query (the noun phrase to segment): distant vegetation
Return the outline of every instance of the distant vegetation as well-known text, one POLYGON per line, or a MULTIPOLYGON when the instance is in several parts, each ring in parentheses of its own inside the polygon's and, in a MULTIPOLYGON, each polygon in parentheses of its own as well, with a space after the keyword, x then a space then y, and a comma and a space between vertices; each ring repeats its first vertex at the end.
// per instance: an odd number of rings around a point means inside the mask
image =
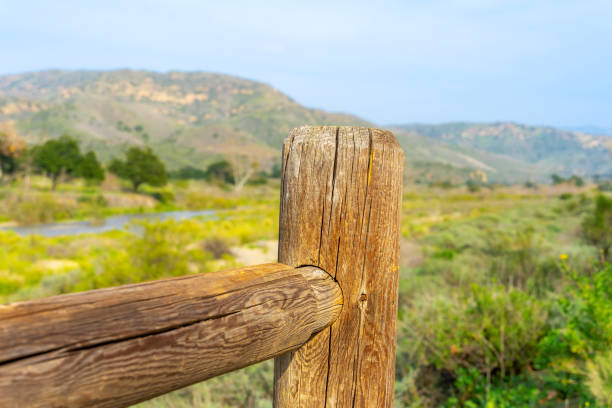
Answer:
POLYGON ((552 174, 551 176, 552 184, 554 185, 567 184, 571 184, 580 187, 584 185, 584 179, 576 175, 572 175, 571 177, 565 178, 562 177, 556 174, 552 174))
POLYGON ((17 170, 18 166, 18 159, 23 155, 26 148, 26 145, 22 138, 19 137, 10 123, 0 123, 0 183, 6 175, 14 174, 17 170))
POLYGON ((457 168, 479 169, 485 172, 490 180, 497 182, 515 182, 528 180, 542 182, 552 174, 557 174, 563 177, 578 175, 589 178, 598 175, 612 174, 612 144, 610 138, 540 126, 530 126, 507 122, 493 123, 465 123, 459 122, 436 125, 400 125, 394 129, 401 143, 405 146, 407 157, 415 156, 414 160, 451 164, 457 168), (428 146, 422 146, 427 140, 428 146))
POLYGON ((182 209, 223 208, 231 207, 244 200, 220 200, 200 192, 214 186, 226 190, 240 191, 245 185, 266 185, 272 179, 280 177, 278 167, 274 165, 269 172, 258 169, 258 164, 247 156, 233 155, 228 158, 210 162, 205 168, 187 167, 168 173, 165 164, 152 149, 135 146, 127 148, 122 158, 113 158, 104 166, 93 151, 82 154, 79 140, 65 134, 57 139, 50 139, 41 144, 28 146, 10 124, 0 124, 0 223, 33 224, 84 218, 99 222, 106 216, 125 213, 166 211, 182 209), (189 190, 189 185, 198 181, 206 184, 197 191, 189 190))
POLYGON ((582 224, 582 230, 587 241, 601 250, 603 260, 610 260, 612 245, 612 198, 609 198, 604 195, 599 195, 595 202, 595 210, 585 218, 582 224))
POLYGON ((106 177, 106 170, 130 183, 132 192, 138 192, 141 186, 162 187, 167 184, 168 178, 186 180, 202 180, 219 185, 230 185, 239 191, 246 184, 265 184, 269 178, 278 178, 281 170, 276 163, 269 172, 259 170, 259 164, 246 155, 230 155, 229 160, 223 159, 212 162, 204 169, 186 165, 178 170, 167 172, 165 164, 150 147, 143 148, 136 146, 129 147, 124 154, 124 158, 112 158, 105 169, 98 159, 96 153, 92 151, 82 154, 79 141, 66 134, 57 139, 50 139, 41 144, 28 147, 24 140, 9 123, 0 124, 0 185, 8 180, 26 179, 33 174, 41 174, 50 178, 52 191, 56 190, 60 182, 67 182, 79 178, 91 185, 102 183, 106 177))
POLYGON ((50 177, 52 181, 52 189, 56 190, 60 177, 70 178, 71 177, 81 177, 90 182, 100 182, 104 180, 105 173, 94 152, 90 151, 84 155, 81 154, 79 145, 77 141, 69 136, 65 135, 57 139, 48 140, 43 144, 32 148, 29 153, 32 158, 32 163, 35 169, 50 177))
POLYGON ((165 166, 150 148, 144 149, 136 147, 132 147, 126 152, 124 160, 117 159, 113 159, 109 166, 109 171, 122 178, 129 180, 132 185, 133 191, 137 191, 140 186, 145 183, 151 186, 162 186, 166 184, 167 180, 167 175, 165 166))
MULTIPOLYGON (((372 126, 367 121, 350 115, 332 113, 306 108, 266 84, 220 74, 173 72, 166 74, 142 71, 119 70, 106 72, 82 71, 47 71, 16 75, 0 76, 0 122, 13 121, 18 132, 32 145, 68 134, 79 140, 83 149, 95 151, 103 163, 122 155, 130 146, 149 147, 160 157, 169 171, 176 171, 184 167, 205 168, 212 162, 238 154, 247 156, 247 162, 257 162, 260 170, 268 171, 279 156, 281 143, 292 128, 306 124, 361 125, 372 126)), ((392 129, 405 150, 408 170, 414 167, 416 172, 427 166, 435 173, 443 167, 450 165, 458 176, 480 170, 494 183, 548 182, 551 174, 569 177, 575 174, 586 180, 598 175, 608 178, 612 175, 612 139, 571 131, 503 122, 499 123, 451 123, 439 125, 401 125, 392 129)))

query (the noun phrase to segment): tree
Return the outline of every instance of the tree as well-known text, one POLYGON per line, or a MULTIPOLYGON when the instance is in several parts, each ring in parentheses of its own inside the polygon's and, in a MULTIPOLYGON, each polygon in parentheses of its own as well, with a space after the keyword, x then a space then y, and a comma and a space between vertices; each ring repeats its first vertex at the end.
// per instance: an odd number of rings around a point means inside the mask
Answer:
POLYGON ((471 179, 469 179, 468 181, 467 179, 466 185, 469 191, 473 193, 481 191, 480 190, 480 184, 477 182, 471 179))
POLYGON ((281 178, 281 165, 279 162, 275 162, 272 167, 270 171, 269 176, 271 178, 281 178))
POLYGON ((190 179, 199 180, 207 178, 207 172, 199 168, 196 168, 192 166, 185 166, 176 171, 175 171, 168 175, 172 178, 188 180, 186 179, 190 179))
POLYGON ((81 160, 81 164, 79 170, 79 175, 89 182, 96 183, 102 182, 105 177, 105 172, 103 168, 98 160, 96 155, 94 151, 90 151, 84 155, 81 160))
POLYGON ((256 172, 258 170, 259 166, 258 162, 252 160, 249 156, 245 155, 239 155, 237 154, 230 157, 230 162, 233 173, 234 185, 235 191, 240 191, 249 180, 256 172))
POLYGON ((232 166, 227 160, 220 160, 209 165, 206 171, 206 180, 213 182, 218 182, 232 184, 234 183, 233 171, 232 166))
POLYGON ((588 242, 598 247, 602 252, 604 259, 608 259, 612 245, 612 199, 602 194, 597 197, 593 213, 585 217, 582 226, 584 236, 588 242))
POLYGON ((19 137, 10 123, 5 123, 0 125, 0 180, 1 182, 5 174, 11 174, 17 171, 18 167, 18 160, 24 153, 26 149, 26 143, 19 137))
POLYGON ((581 187, 585 185, 584 180, 580 177, 576 175, 573 175, 569 178, 569 182, 573 184, 578 187, 581 187))
POLYGON ((166 184, 167 180, 167 175, 165 165, 161 161, 153 152, 150 148, 143 149, 136 147, 132 147, 125 153, 125 160, 113 159, 108 169, 113 173, 122 178, 129 180, 132 184, 133 190, 137 191, 140 186, 145 183, 154 186, 162 186, 166 184))
POLYGON ((42 145, 38 146, 34 149, 34 165, 52 179, 52 190, 56 189, 60 176, 64 175, 71 176, 78 176, 81 166, 82 158, 79 147, 78 142, 74 139, 67 135, 63 135, 61 138, 49 140, 42 145))
POLYGON ((551 176, 551 180, 553 185, 558 185, 564 183, 566 180, 560 176, 556 174, 552 174, 551 176))

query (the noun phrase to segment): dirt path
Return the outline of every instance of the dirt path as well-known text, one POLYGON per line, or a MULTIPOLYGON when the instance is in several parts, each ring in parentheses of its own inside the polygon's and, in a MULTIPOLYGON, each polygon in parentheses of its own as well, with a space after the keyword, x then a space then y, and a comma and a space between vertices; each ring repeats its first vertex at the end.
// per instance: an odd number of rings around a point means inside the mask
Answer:
POLYGON ((267 263, 277 261, 278 241, 274 240, 267 241, 257 241, 244 246, 236 247, 231 248, 237 262, 244 265, 253 265, 267 263))
POLYGON ((421 247, 417 241, 409 239, 402 238, 400 242, 400 266, 411 268, 420 266, 424 262, 424 258, 421 247))

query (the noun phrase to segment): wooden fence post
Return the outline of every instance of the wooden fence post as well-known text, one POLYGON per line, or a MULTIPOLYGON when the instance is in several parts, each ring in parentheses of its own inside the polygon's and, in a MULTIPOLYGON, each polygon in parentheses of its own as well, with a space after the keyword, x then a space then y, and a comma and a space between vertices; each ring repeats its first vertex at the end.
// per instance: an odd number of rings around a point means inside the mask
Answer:
POLYGON ((322 268, 335 278, 343 292, 344 304, 338 320, 329 328, 316 335, 300 349, 275 358, 274 404, 276 408, 360 407, 371 408, 392 407, 393 401, 398 284, 399 241, 402 181, 403 153, 392 133, 377 129, 325 126, 321 127, 303 127, 293 130, 284 145, 280 211, 279 261, 291 266, 313 265, 322 268))

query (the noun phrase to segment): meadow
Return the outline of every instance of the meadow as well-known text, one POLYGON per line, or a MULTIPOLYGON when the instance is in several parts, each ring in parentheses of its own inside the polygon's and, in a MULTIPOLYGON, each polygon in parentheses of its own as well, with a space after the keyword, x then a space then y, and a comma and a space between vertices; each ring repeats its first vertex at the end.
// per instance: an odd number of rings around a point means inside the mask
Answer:
MULTIPOLYGON (((481 187, 408 185, 404 188, 395 407, 606 407, 612 404, 612 272, 605 247, 612 239, 612 204, 592 186, 485 186, 481 187)), ((139 194, 125 192, 124 184, 110 176, 101 186, 92 186, 76 181, 59 185, 56 192, 45 179, 33 177, 27 184, 22 180, 0 188, 0 221, 5 226, 78 219, 100 222, 107 215, 185 209, 218 209, 215 219, 196 218, 183 221, 135 221, 133 228, 103 233, 56 237, 21 236, 9 231, 0 231, 0 302, 4 303, 173 276, 217 270, 248 263, 243 250, 261 252, 262 259, 276 259, 268 244, 278 238, 278 179, 237 192, 225 186, 185 180, 174 181, 162 188, 143 188, 139 194)), ((269 361, 142 403, 139 407, 271 407, 273 362, 269 361)))

